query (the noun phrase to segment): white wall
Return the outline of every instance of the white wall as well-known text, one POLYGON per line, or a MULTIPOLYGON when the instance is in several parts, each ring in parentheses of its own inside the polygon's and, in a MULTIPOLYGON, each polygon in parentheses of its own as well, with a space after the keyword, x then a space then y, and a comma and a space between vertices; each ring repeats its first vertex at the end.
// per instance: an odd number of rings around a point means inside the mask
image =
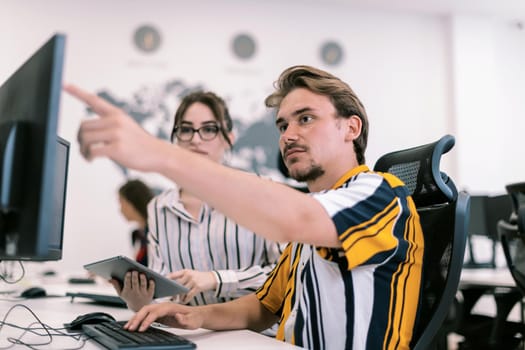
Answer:
MULTIPOLYGON (((227 98, 233 115, 237 120, 254 121, 264 116, 263 98, 271 91, 273 82, 285 67, 297 64, 311 64, 330 71, 348 81, 367 107, 371 128, 367 158, 371 166, 381 153, 433 141, 445 133, 453 133, 457 138, 457 145, 444 161, 443 166, 458 182, 459 187, 480 192, 501 189, 509 181, 523 180, 524 166, 515 161, 519 146, 518 130, 509 123, 525 123, 518 116, 524 112, 519 89, 524 80, 523 71, 516 73, 525 58, 524 34, 495 21, 469 23, 468 18, 443 18, 439 16, 357 11, 348 6, 296 2, 231 0, 218 2, 211 0, 193 1, 74 1, 58 0, 38 1, 3 0, 0 15, 0 81, 4 80, 40 45, 56 31, 67 34, 67 53, 64 80, 94 91, 107 88, 119 97, 129 99, 142 87, 155 88, 172 79, 182 79, 189 85, 202 84, 227 98), (163 47, 153 55, 142 54, 132 46, 133 31, 141 24, 154 24, 163 33, 163 47), (230 51, 231 37, 241 32, 251 33, 257 40, 257 56, 249 61, 238 61, 230 51), (493 68, 490 81, 481 77, 478 53, 470 55, 470 47, 480 50, 478 32, 471 29, 482 29, 494 34, 491 60, 482 60, 481 65, 493 68), (338 41, 345 49, 345 61, 337 67, 328 67, 321 62, 318 52, 321 43, 328 39, 338 41), (494 103, 482 87, 488 83, 498 92, 498 103, 494 103), (481 121, 477 115, 477 104, 490 105, 481 121), (471 90, 475 87, 483 93, 481 102, 471 90)), ((59 134, 73 142, 66 213, 64 260, 53 265, 69 271, 81 271, 82 264, 112 255, 130 252, 128 227, 117 210, 116 189, 125 179, 111 161, 99 160, 89 163, 80 158, 75 140, 77 126, 86 113, 82 105, 64 94, 62 98, 59 134)), ((151 183, 166 186, 168 181, 146 174, 136 174, 151 183)))
POLYGON ((525 129, 525 105, 522 92, 525 81, 525 72, 523 63, 525 58, 525 32, 517 23, 477 16, 456 16, 451 21, 454 80, 453 88, 455 125, 458 138, 458 178, 463 188, 476 192, 503 193, 505 184, 525 181, 525 165, 520 158, 524 153, 521 140, 525 129))

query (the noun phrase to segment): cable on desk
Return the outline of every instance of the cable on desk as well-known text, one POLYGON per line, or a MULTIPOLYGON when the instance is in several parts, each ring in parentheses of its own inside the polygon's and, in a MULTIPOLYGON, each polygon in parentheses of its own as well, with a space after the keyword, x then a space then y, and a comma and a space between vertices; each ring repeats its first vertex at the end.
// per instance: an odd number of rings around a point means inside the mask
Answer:
POLYGON ((42 346, 50 345, 53 341, 53 337, 68 337, 81 342, 79 346, 68 348, 61 347, 62 350, 77 350, 83 348, 88 338, 81 333, 70 333, 62 332, 67 328, 63 327, 55 328, 43 323, 35 313, 28 307, 22 304, 15 304, 6 313, 0 323, 0 337, 1 337, 3 327, 10 327, 24 331, 16 338, 7 337, 7 341, 12 344, 4 347, 0 347, 0 350, 8 349, 16 345, 22 345, 31 349, 40 350, 42 346), (21 308, 27 310, 37 321, 29 324, 29 326, 25 327, 13 324, 6 321, 10 313, 17 308, 21 308), (23 341, 22 339, 27 333, 31 333, 35 335, 48 338, 47 341, 40 343, 28 343, 23 341), (34 327, 34 325, 38 325, 38 327, 34 327))
POLYGON ((6 283, 9 284, 14 284, 20 281, 24 278, 25 274, 25 269, 23 264, 22 261, 2 261, 0 259, 0 279, 6 283), (16 262, 20 265, 21 271, 21 276, 13 280, 11 280, 13 277, 13 272, 14 268, 13 264, 16 262), (9 269, 8 267, 9 264, 9 269))

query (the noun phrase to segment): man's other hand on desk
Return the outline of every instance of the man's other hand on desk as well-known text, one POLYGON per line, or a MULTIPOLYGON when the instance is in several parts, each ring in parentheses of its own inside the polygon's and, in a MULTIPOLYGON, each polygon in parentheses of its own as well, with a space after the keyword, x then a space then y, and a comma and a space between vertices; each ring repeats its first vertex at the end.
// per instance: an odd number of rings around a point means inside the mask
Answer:
POLYGON ((126 324, 124 328, 131 331, 145 331, 154 322, 158 322, 173 327, 187 329, 195 329, 203 327, 205 313, 202 307, 194 307, 178 304, 171 302, 164 302, 166 303, 153 304, 145 306, 132 317, 126 324))
POLYGON ((131 318, 123 328, 133 331, 144 331, 154 322, 159 322, 172 327, 187 329, 192 329, 203 328, 213 330, 226 330, 249 329, 258 332, 262 331, 270 327, 278 321, 278 317, 265 308, 259 301, 255 294, 250 294, 226 303, 213 304, 198 306, 188 306, 170 302, 148 305, 144 307, 131 318))

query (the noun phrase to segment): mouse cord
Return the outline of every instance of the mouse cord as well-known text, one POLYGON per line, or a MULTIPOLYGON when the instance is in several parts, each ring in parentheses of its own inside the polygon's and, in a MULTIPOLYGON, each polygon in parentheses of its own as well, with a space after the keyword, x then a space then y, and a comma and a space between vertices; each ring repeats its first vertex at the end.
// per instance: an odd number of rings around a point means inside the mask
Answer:
POLYGON ((43 323, 35 313, 28 307, 22 304, 15 304, 6 313, 0 323, 0 336, 1 338, 3 326, 8 326, 17 329, 24 330, 17 338, 7 337, 7 341, 12 344, 4 347, 0 347, 1 350, 8 349, 16 345, 22 345, 32 349, 39 350, 41 345, 42 346, 51 344, 53 340, 53 336, 64 336, 69 337, 77 341, 81 341, 81 343, 77 346, 69 348, 60 348, 64 350, 75 350, 83 348, 87 339, 83 338, 81 333, 76 333, 70 334, 63 332, 64 328, 55 328, 43 323), (36 320, 36 322, 32 322, 29 326, 25 327, 6 322, 8 315, 16 308, 21 308, 27 310, 36 320), (48 338, 47 341, 40 343, 25 343, 22 339, 26 333, 30 333, 48 338), (38 325, 38 328, 33 326, 38 325), (45 332, 38 332, 43 330, 45 332))
POLYGON ((25 275, 25 269, 23 264, 22 261, 5 261, 0 261, 0 279, 6 283, 9 284, 14 284, 22 280, 25 275), (21 276, 13 280, 14 270, 14 266, 12 265, 16 262, 18 262, 19 265, 21 270, 21 276))

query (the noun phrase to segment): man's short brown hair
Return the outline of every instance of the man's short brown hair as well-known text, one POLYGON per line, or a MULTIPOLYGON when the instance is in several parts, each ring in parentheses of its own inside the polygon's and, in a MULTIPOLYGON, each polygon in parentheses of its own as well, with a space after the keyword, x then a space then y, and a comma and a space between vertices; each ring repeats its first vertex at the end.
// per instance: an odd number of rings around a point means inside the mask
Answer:
POLYGON ((354 150, 359 164, 365 164, 365 158, 364 154, 367 146, 368 130, 368 118, 364 107, 360 100, 347 83, 329 73, 316 68, 302 65, 291 67, 282 72, 279 78, 274 84, 276 91, 270 95, 265 100, 266 107, 279 108, 282 101, 290 92, 296 88, 305 88, 316 94, 324 95, 329 97, 337 112, 339 117, 346 118, 355 115, 361 119, 362 123, 362 128, 360 136, 354 140, 354 150))

